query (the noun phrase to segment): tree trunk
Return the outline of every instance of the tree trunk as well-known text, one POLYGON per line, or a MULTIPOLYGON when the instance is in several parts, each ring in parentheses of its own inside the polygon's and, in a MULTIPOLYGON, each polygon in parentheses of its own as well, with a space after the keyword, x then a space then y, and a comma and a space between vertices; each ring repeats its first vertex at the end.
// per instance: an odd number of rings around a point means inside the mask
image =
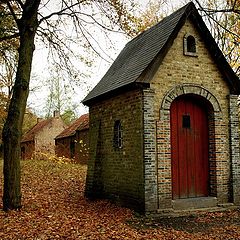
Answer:
POLYGON ((29 86, 34 46, 34 39, 38 25, 37 16, 37 11, 39 6, 40 0, 26 0, 21 18, 18 23, 20 37, 19 58, 15 83, 13 88, 13 92, 8 111, 8 115, 3 130, 4 164, 4 182, 3 205, 3 210, 7 211, 8 210, 17 209, 21 208, 21 191, 20 160, 20 145, 22 130, 23 119, 26 107, 26 104, 29 91, 29 86))

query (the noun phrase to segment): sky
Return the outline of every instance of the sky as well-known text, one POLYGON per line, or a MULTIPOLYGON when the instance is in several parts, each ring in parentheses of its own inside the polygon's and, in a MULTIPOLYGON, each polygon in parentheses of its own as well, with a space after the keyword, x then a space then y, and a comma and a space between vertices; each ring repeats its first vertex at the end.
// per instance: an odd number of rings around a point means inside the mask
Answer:
MULTIPOLYGON (((98 32, 100 31, 94 28, 95 39, 100 43, 102 50, 97 46, 100 53, 103 58, 96 56, 93 57, 93 67, 87 67, 79 61, 75 61, 74 64, 82 74, 88 76, 78 76, 79 82, 81 85, 81 87, 76 86, 76 84, 71 84, 74 89, 71 93, 73 101, 77 106, 76 113, 80 115, 88 111, 87 107, 85 107, 80 103, 87 94, 96 84, 100 80, 107 70, 122 48, 123 48, 127 41, 123 34, 119 33, 109 33, 111 40, 114 44, 114 48, 109 47, 106 42, 103 35, 98 32), (104 53, 107 52, 107 55, 104 53)), ((28 106, 33 109, 36 114, 44 117, 45 114, 44 107, 47 97, 49 93, 49 86, 42 86, 50 79, 53 72, 52 67, 49 63, 49 49, 43 44, 37 40, 36 44, 36 48, 34 53, 31 83, 30 89, 35 89, 34 91, 30 92, 28 100, 28 106)), ((84 51, 87 51, 81 49, 81 47, 76 45, 74 48, 75 53, 79 52, 80 55, 82 50, 84 55, 86 55, 84 51)), ((63 76, 63 82, 66 80, 67 76, 63 76)))
MULTIPOLYGON (((84 106, 80 103, 90 90, 99 82, 110 66, 113 61, 117 56, 128 40, 123 36, 117 33, 116 36, 113 36, 115 46, 115 50, 109 53, 112 59, 107 61, 99 57, 94 57, 94 65, 90 68, 83 66, 84 69, 82 71, 89 75, 85 78, 83 80, 81 87, 76 87, 73 83, 74 90, 73 95, 73 103, 77 103, 78 107, 76 112, 80 115, 84 113, 88 112, 88 108, 84 106)), ((38 115, 44 115, 43 106, 46 100, 49 90, 48 86, 42 86, 43 82, 51 78, 50 74, 51 68, 48 63, 48 52, 42 47, 38 46, 35 51, 33 60, 32 79, 32 86, 29 88, 37 89, 30 93, 29 97, 28 104, 38 115)))
MULTIPOLYGON (((130 39, 120 33, 111 33, 110 37, 112 42, 113 42, 114 48, 109 48, 108 44, 102 36, 96 31, 97 40, 99 41, 102 49, 102 56, 106 50, 110 58, 106 56, 104 57, 107 58, 108 62, 103 59, 96 56, 94 59, 94 65, 90 68, 84 67, 86 66, 80 64, 80 62, 75 63, 78 67, 80 66, 82 72, 84 72, 90 76, 83 78, 83 82, 80 87, 73 86, 75 90, 71 93, 72 95, 73 103, 75 103, 77 107, 76 112, 79 116, 84 113, 88 112, 88 108, 84 106, 81 102, 90 90, 99 82, 110 66, 113 61, 117 56, 126 44, 130 39)), ((31 85, 30 88, 34 88, 36 90, 30 93, 28 101, 28 105, 38 116, 44 117, 44 107, 47 97, 49 93, 49 86, 42 86, 46 80, 51 78, 51 74, 52 70, 48 63, 48 51, 46 45, 40 44, 39 41, 36 45, 36 49, 34 53, 32 75, 31 85)), ((181 1, 171 1, 171 6, 168 5, 164 11, 165 12, 171 12, 178 7, 184 5, 185 0, 181 1)), ((144 8, 148 1, 146 0, 138 0, 140 5, 144 8)), ((78 49, 76 45, 76 51, 78 49)))

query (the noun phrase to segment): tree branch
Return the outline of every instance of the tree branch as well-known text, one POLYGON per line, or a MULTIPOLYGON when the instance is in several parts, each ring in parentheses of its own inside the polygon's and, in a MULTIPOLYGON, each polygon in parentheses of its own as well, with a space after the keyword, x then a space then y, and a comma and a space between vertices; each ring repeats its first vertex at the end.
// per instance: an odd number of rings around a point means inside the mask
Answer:
MULTIPOLYGON (((211 19, 223 29, 227 32, 238 38, 240 38, 239 35, 231 31, 221 24, 215 19, 211 16, 212 13, 223 12, 225 12, 223 11, 225 10, 216 10, 207 9, 202 7, 198 0, 195 0, 196 2, 199 6, 199 10, 205 12, 207 16, 211 19)), ((224 11, 227 12, 228 12, 228 10, 226 10, 224 11)), ((239 12, 240 15, 240 10, 238 10, 239 12)))
POLYGON ((39 21, 39 25, 44 21, 56 15, 60 15, 64 13, 66 10, 70 10, 74 7, 82 3, 83 2, 85 1, 78 1, 78 2, 69 6, 65 6, 67 7, 61 9, 60 11, 54 12, 46 16, 41 18, 39 21))
POLYGON ((234 8, 224 9, 210 9, 204 8, 202 9, 206 12, 213 13, 233 13, 240 14, 240 10, 234 8))
POLYGON ((236 9, 235 6, 236 8, 236 2, 237 0, 234 1, 234 3, 231 8, 225 9, 215 9, 203 8, 199 1, 197 0, 195 0, 195 1, 198 5, 200 9, 200 11, 202 11, 210 13, 231 13, 231 12, 233 13, 240 14, 240 9, 236 9))
POLYGON ((237 0, 235 0, 233 4, 233 8, 235 8, 237 0))
POLYGON ((19 24, 18 19, 14 11, 14 10, 9 1, 6 2, 9 9, 18 27, 19 27, 19 24))
POLYGON ((98 46, 106 55, 107 56, 112 60, 110 56, 107 55, 109 54, 106 54, 94 38, 90 33, 86 31, 84 32, 84 27, 82 27, 84 26, 80 27, 80 30, 83 36, 89 45, 96 54, 101 58, 107 62, 110 63, 110 61, 108 60, 99 53, 95 48, 88 38, 85 33, 86 32, 98 45, 98 46))
POLYGON ((19 37, 19 33, 15 33, 15 34, 8 36, 6 36, 0 37, 0 42, 3 41, 13 39, 19 37))
POLYGON ((20 5, 22 9, 23 11, 24 6, 23 2, 20 0, 16 0, 19 5, 20 5))

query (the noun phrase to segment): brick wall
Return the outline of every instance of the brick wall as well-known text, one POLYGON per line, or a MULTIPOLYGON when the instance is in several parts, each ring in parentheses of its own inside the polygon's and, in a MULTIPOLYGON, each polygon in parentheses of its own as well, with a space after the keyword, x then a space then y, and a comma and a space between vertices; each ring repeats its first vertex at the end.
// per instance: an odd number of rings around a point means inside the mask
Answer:
POLYGON ((56 154, 55 153, 55 137, 59 134, 64 130, 66 125, 64 124, 63 120, 59 117, 54 117, 51 122, 51 123, 46 126, 40 131, 36 134, 35 139, 35 151, 38 152, 42 152, 52 155, 56 154))
POLYGON ((231 183, 232 183, 231 187, 232 193, 232 200, 234 204, 239 205, 240 205, 240 190, 239 192, 240 186, 240 162, 239 160, 240 158, 239 130, 239 111, 238 100, 238 96, 234 95, 230 95, 229 100, 229 106, 230 112, 229 110, 230 120, 230 125, 229 123, 230 129, 230 140, 231 146, 230 150, 232 175, 231 173, 232 180, 231 183))
POLYGON ((143 144, 144 144, 144 180, 145 187, 144 185, 145 203, 145 211, 149 212, 154 211, 158 208, 157 184, 157 174, 156 143, 156 131, 153 104, 154 106, 154 91, 147 89, 143 91, 144 96, 143 101, 144 133, 143 131, 144 140, 143 144))
POLYGON ((31 159, 33 155, 35 150, 35 146, 34 141, 27 141, 29 142, 25 142, 21 143, 21 159, 31 159))
POLYGON ((170 108, 173 101, 181 95, 190 94, 206 104, 209 128, 209 195, 217 198, 218 203, 222 204, 230 202, 239 203, 240 198, 237 190, 240 184, 239 145, 239 123, 237 113, 237 97, 230 95, 228 86, 205 46, 203 41, 190 22, 187 21, 174 41, 172 46, 156 72, 150 72, 149 76, 153 75, 149 89, 128 92, 97 103, 90 107, 90 157, 87 176, 86 195, 91 198, 100 197, 114 198, 130 206, 143 210, 148 214, 163 209, 172 209, 171 154, 171 143, 170 108), (123 129, 123 148, 116 150, 113 146, 114 123, 117 120, 121 120, 123 129), (196 54, 184 55, 184 39, 185 35, 193 35, 196 40, 196 54))
POLYGON ((183 94, 191 93, 200 96, 210 102, 213 109, 209 111, 210 153, 209 151, 210 173, 210 194, 217 197, 219 203, 225 203, 229 201, 231 184, 230 179, 230 159, 229 130, 228 126, 229 120, 229 101, 227 96, 230 94, 229 89, 213 60, 207 50, 201 38, 188 20, 180 31, 171 48, 167 54, 158 70, 155 74, 151 82, 151 89, 155 92, 154 99, 154 110, 153 114, 155 119, 155 124, 152 123, 152 128, 156 128, 155 138, 157 139, 157 156, 158 196, 158 209, 172 208, 171 177, 171 154, 170 131, 170 105, 175 98, 183 94), (191 34, 196 38, 197 48, 197 57, 183 55, 183 39, 186 34, 191 34))
POLYGON ((75 159, 78 163, 85 164, 88 162, 89 156, 89 130, 87 129, 88 130, 77 131, 76 136, 76 140, 77 140, 76 144, 76 148, 75 159))
POLYGON ((105 197, 114 199, 124 205, 132 206, 133 208, 144 209, 143 162, 143 124, 142 101, 142 95, 141 91, 136 90, 96 103, 94 106, 90 107, 90 131, 89 135, 90 139, 90 157, 88 165, 88 170, 86 188, 86 195, 91 198, 100 197, 105 197), (122 148, 116 148, 113 146, 114 124, 116 120, 120 120, 122 125, 123 140, 123 144, 122 148))
POLYGON ((89 139, 88 135, 89 131, 88 129, 80 131, 76 131, 78 132, 72 136, 61 138, 56 139, 55 142, 55 151, 57 156, 60 157, 73 158, 75 162, 83 164, 86 164, 89 158, 89 139), (74 146, 73 149, 71 149, 71 144, 75 145, 74 146))
POLYGON ((71 142, 74 142, 75 138, 75 136, 71 137, 60 138, 55 140, 55 152, 58 157, 62 157, 71 158, 71 154, 70 147, 71 142))

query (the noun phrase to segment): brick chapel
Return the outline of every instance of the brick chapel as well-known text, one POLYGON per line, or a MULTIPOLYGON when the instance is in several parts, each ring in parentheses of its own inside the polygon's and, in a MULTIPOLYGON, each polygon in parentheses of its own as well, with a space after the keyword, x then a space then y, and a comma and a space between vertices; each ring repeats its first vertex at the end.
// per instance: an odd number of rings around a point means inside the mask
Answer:
POLYGON ((183 210, 232 206, 240 204, 240 178, 238 96, 240 92, 240 81, 226 60, 209 31, 194 4, 190 2, 129 42, 122 51, 102 79, 82 102, 89 106, 90 122, 90 152, 85 193, 88 198, 107 198, 147 214, 183 210))

